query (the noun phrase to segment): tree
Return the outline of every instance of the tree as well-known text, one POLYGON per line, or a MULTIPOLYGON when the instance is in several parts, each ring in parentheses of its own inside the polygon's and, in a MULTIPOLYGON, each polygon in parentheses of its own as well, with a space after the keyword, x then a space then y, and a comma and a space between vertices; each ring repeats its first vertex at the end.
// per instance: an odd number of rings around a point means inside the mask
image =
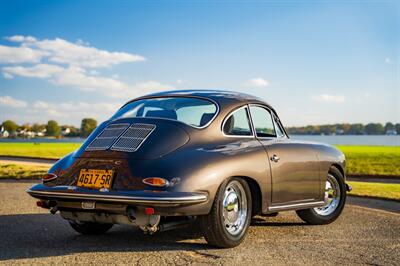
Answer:
POLYGON ((45 130, 46 129, 46 125, 42 124, 34 123, 32 126, 32 131, 37 132, 41 132, 45 130))
POLYGON ((397 132, 397 134, 400 134, 400 123, 396 123, 395 128, 397 132))
POLYGON ((7 131, 11 133, 15 133, 19 126, 13 121, 11 120, 7 120, 3 122, 2 125, 5 128, 3 129, 7 131))
POLYGON ((369 135, 380 135, 385 133, 385 130, 382 124, 378 123, 370 123, 365 126, 365 132, 369 135))
POLYGON ((364 125, 362 124, 351 124, 349 129, 348 134, 355 135, 360 135, 364 134, 364 125))
POLYGON ((81 137, 85 137, 84 138, 88 137, 93 130, 97 127, 97 122, 95 119, 89 118, 85 118, 82 120, 81 127, 81 137))
POLYGON ((57 122, 53 120, 49 120, 46 126, 46 134, 49 136, 53 136, 58 137, 60 135, 61 129, 57 122))
POLYGON ((387 131, 391 130, 395 130, 395 125, 393 123, 389 122, 387 122, 384 128, 386 133, 387 131))

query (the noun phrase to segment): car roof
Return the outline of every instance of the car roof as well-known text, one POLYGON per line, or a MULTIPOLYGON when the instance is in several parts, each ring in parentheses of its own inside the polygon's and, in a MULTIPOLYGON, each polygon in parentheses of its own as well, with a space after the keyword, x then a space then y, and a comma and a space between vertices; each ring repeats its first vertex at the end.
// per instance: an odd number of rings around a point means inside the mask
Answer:
POLYGON ((230 106, 235 106, 242 105, 248 103, 257 103, 262 104, 267 106, 275 112, 275 110, 267 103, 262 99, 258 97, 248 94, 239 92, 222 90, 173 90, 169 91, 166 91, 149 94, 138 98, 132 101, 144 98, 160 97, 177 96, 199 97, 208 99, 212 100, 225 107, 230 106))

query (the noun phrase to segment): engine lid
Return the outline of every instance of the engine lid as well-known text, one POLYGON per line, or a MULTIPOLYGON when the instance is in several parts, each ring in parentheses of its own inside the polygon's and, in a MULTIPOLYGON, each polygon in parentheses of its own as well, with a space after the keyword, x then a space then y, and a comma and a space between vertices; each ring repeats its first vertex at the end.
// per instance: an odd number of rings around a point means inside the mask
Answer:
POLYGON ((146 118, 127 118, 114 121, 107 121, 99 126, 84 143, 77 153, 75 157, 110 158, 154 159, 159 158, 185 145, 189 140, 189 135, 183 128, 181 123, 173 120, 146 118))

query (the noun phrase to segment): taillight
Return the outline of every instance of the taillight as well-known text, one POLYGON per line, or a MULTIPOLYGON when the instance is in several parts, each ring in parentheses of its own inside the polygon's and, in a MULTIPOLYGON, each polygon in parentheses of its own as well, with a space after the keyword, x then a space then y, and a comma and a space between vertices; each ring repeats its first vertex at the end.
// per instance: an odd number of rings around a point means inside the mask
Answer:
POLYGON ((56 174, 50 173, 48 173, 42 176, 42 181, 44 182, 48 182, 54 180, 58 177, 56 174))
POLYGON ((158 187, 164 187, 169 186, 169 181, 163 178, 155 177, 149 177, 151 178, 146 178, 142 180, 143 183, 147 185, 158 187))

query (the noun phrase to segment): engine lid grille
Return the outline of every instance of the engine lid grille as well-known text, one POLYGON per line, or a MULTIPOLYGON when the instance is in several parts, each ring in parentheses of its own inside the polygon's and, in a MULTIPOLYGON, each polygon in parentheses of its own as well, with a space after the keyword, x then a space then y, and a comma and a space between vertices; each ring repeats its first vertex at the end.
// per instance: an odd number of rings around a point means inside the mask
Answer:
POLYGON ((136 123, 131 125, 113 145, 112 144, 111 150, 130 152, 133 152, 137 150, 147 138, 154 130, 156 126, 155 125, 147 124, 136 123))
POLYGON ((117 151, 132 152, 136 151, 142 144, 145 140, 154 130, 156 126, 151 124, 147 124, 137 123, 133 124, 123 123, 117 124, 112 124, 108 126, 90 143, 86 149, 86 151, 94 151, 105 150, 109 149, 117 151))

